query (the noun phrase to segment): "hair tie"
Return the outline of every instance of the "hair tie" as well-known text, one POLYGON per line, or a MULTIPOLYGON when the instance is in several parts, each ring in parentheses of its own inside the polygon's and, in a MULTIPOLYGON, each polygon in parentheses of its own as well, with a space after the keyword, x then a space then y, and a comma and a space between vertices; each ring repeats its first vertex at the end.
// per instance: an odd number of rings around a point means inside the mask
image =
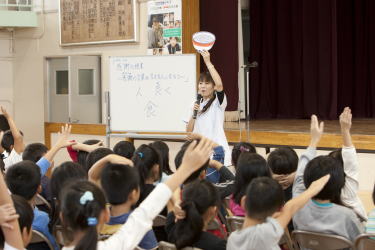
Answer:
POLYGON ((88 226, 96 226, 98 222, 96 217, 89 217, 87 220, 88 226))
POLYGON ((243 146, 240 146, 240 151, 243 152, 248 152, 251 151, 247 148, 243 146))
POLYGON ((87 191, 81 196, 80 200, 80 204, 83 205, 85 205, 88 201, 92 201, 94 200, 93 193, 89 191, 87 191))
POLYGON ((142 152, 137 152, 137 153, 141 159, 142 159, 144 155, 143 154, 142 152))

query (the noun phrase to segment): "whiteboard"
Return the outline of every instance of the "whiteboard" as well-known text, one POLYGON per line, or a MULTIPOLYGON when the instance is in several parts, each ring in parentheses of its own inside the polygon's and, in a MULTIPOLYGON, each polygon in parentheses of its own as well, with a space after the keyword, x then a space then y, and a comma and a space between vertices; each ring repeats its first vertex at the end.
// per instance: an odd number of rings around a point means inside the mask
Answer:
POLYGON ((118 57, 110 57, 110 121, 110 131, 159 132, 186 132, 186 125, 183 121, 188 112, 191 108, 196 97, 196 58, 195 54, 186 54, 182 55, 156 56, 118 57))

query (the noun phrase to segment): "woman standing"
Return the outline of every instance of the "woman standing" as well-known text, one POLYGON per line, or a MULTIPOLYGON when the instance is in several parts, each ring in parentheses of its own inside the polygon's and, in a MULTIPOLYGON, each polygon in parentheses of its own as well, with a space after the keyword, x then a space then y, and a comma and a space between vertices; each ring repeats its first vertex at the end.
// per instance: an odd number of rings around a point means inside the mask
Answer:
POLYGON ((210 53, 207 51, 202 51, 201 54, 209 72, 201 73, 198 84, 198 93, 202 96, 202 100, 196 102, 192 111, 189 117, 185 122, 187 123, 187 132, 192 132, 200 134, 212 140, 221 146, 222 146, 225 152, 225 165, 228 166, 231 164, 229 146, 225 135, 223 126, 224 120, 224 115, 227 104, 226 96, 224 92, 223 84, 220 76, 210 59, 210 53), (194 117, 194 110, 198 112, 194 117))

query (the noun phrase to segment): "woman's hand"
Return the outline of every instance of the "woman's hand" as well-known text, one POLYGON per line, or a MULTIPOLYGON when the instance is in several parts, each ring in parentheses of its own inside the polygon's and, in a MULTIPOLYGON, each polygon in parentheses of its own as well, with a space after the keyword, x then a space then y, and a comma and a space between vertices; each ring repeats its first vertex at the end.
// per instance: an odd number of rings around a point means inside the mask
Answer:
POLYGON ((207 66, 212 65, 210 58, 210 54, 209 52, 204 50, 205 51, 201 51, 200 53, 202 56, 204 61, 207 66))

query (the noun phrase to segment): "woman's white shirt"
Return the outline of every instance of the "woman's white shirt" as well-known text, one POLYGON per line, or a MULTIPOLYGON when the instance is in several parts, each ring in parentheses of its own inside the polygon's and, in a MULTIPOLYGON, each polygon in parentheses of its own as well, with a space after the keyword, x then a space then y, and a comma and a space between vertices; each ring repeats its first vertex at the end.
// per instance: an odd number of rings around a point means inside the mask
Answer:
MULTIPOLYGON (((224 164, 228 167, 231 163, 230 150, 224 130, 224 119, 225 111, 227 104, 227 99, 225 93, 222 103, 220 104, 217 94, 215 99, 208 110, 202 114, 198 114, 194 127, 193 132, 200 134, 212 140, 223 147, 225 152, 225 160, 224 164)), ((184 119, 184 123, 188 123, 193 114, 193 109, 190 109, 189 116, 184 119)), ((207 99, 200 103, 200 107, 199 111, 201 111, 206 104, 208 103, 209 99, 207 99)))

